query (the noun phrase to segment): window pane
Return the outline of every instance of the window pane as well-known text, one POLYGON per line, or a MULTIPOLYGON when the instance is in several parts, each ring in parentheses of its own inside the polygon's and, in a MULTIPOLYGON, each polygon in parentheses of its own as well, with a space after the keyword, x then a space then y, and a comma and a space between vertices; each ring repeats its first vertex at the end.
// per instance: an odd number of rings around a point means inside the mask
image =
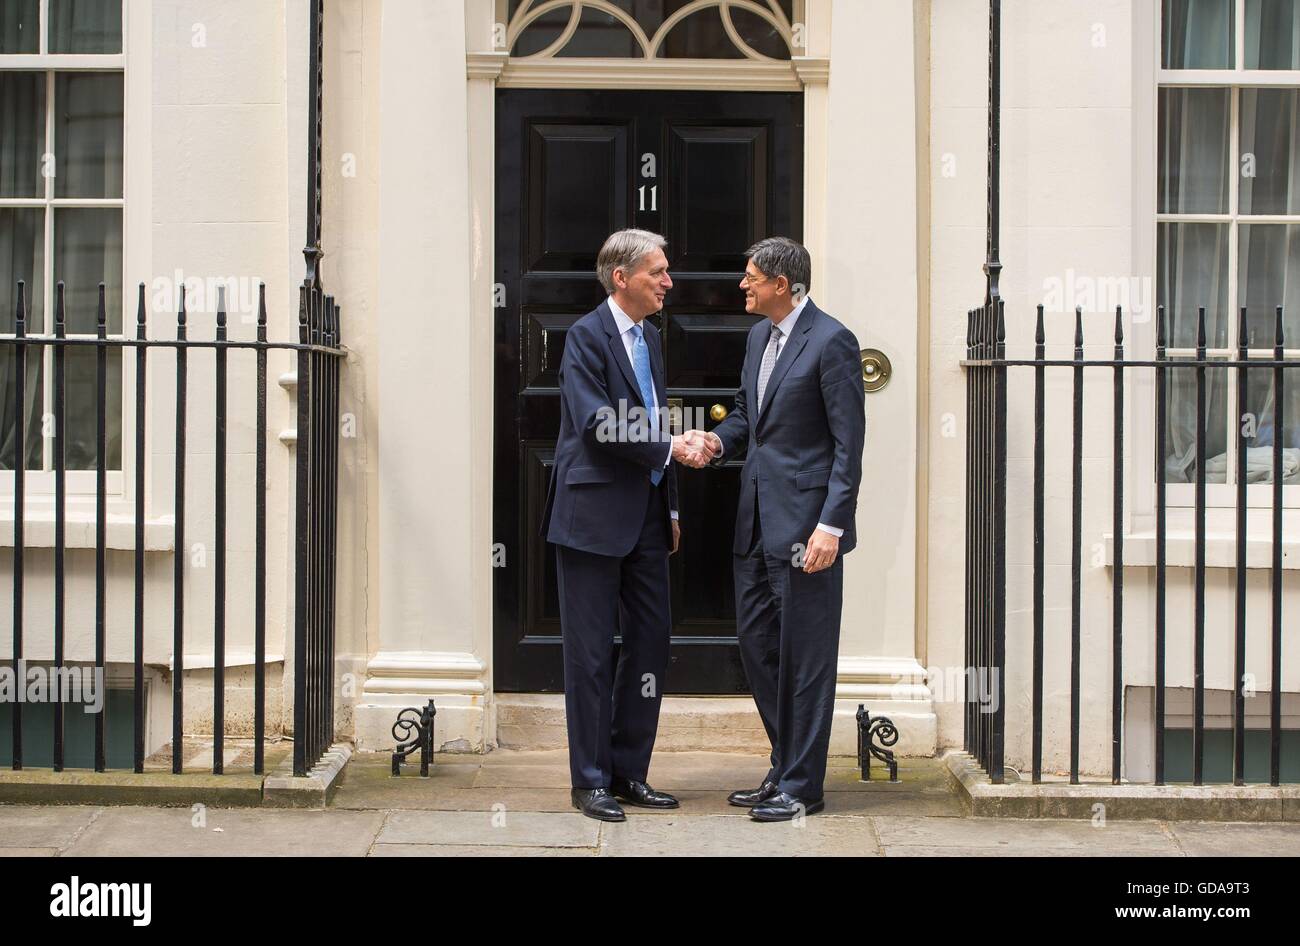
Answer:
POLYGON ((27 329, 30 334, 42 331, 44 252, 44 210, 33 208, 0 208, 0 332, 13 333, 17 299, 17 280, 25 281, 27 329))
POLYGON ((643 55, 640 44, 625 24, 609 14, 593 9, 584 9, 576 32, 558 55, 566 57, 637 57, 643 55))
POLYGON ((1300 193, 1294 192, 1300 185, 1300 125, 1297 121, 1297 106, 1300 101, 1300 90, 1246 88, 1241 91, 1241 158, 1240 211, 1245 214, 1292 214, 1300 212, 1300 193))
MULTIPOLYGON (((1273 348, 1275 337, 1275 306, 1284 305, 1284 333, 1287 347, 1300 347, 1300 225, 1241 224, 1238 235, 1239 265, 1239 305, 1247 306, 1247 344, 1253 348, 1273 348)), ((1300 376, 1296 376, 1296 385, 1300 388, 1300 376)))
POLYGON ((55 211, 54 236, 54 280, 65 282, 65 315, 68 334, 95 334, 98 299, 98 282, 105 282, 108 333, 120 333, 122 300, 122 211, 117 208, 62 208, 55 211))
POLYGON ((49 49, 51 53, 118 54, 122 52, 122 0, 49 0, 49 49))
MULTIPOLYGON (((1167 387, 1166 476, 1169 483, 1194 482, 1196 477, 1196 369, 1179 368, 1167 370, 1167 387)), ((1205 433, 1206 483, 1226 483, 1226 433, 1228 380, 1226 368, 1212 368, 1206 370, 1206 422, 1205 433)), ((1171 359, 1182 362, 1188 359, 1171 359)))
POLYGON ((1277 69, 1290 70, 1300 68, 1300 0, 1247 0, 1245 26, 1245 67, 1251 69, 1277 69))
POLYGON ((758 53, 777 59, 790 59, 790 52, 786 41, 769 21, 744 8, 732 6, 731 11, 732 22, 738 33, 747 44, 758 53))
MULTIPOLYGON (((65 460, 67 469, 74 470, 96 469, 97 403, 96 353, 92 347, 68 347, 65 365, 66 387, 66 418, 65 460)), ((106 468, 121 469, 121 349, 109 351, 106 360, 106 468)))
POLYGON ((1162 67, 1168 69, 1233 69, 1233 53, 1235 41, 1235 23, 1234 0, 1162 0, 1162 67))
MULTIPOLYGON (((40 469, 42 464, 42 371, 43 359, 40 349, 29 348, 26 354, 27 370, 22 408, 24 423, 25 469, 40 469)), ((0 470, 15 470, 16 427, 15 414, 17 399, 16 349, 7 345, 0 353, 0 470)))
POLYGON ((570 11, 566 9, 557 9, 545 13, 530 23, 520 34, 511 51, 511 56, 520 57, 534 55, 546 49, 561 36, 570 18, 570 11))
POLYGON ((0 151, 0 198, 21 197, 20 198, 45 197, 45 187, 42 172, 42 157, 45 152, 45 75, 41 73, 17 72, 0 72, 0 151))
POLYGON ((55 99, 56 107, 54 127, 56 164, 55 187, 57 197, 121 198, 123 194, 124 91, 122 73, 60 73, 56 75, 55 99))
POLYGON ((1158 210, 1163 213, 1228 213, 1230 121, 1230 91, 1225 89, 1164 88, 1159 93, 1158 210))
POLYGON ((718 8, 712 7, 690 14, 672 28, 664 39, 659 51, 659 57, 676 58, 706 58, 710 59, 745 58, 743 54, 730 39, 726 32, 718 8))
MULTIPOLYGON (((1274 408, 1273 371, 1268 369, 1249 371, 1246 412, 1253 414, 1256 420, 1256 436, 1247 440, 1247 482, 1273 482, 1274 408)), ((1286 369, 1284 382, 1285 400, 1283 406, 1283 484, 1300 484, 1300 379, 1295 370, 1286 369)))
POLYGON ((33 54, 39 52, 39 0, 5 0, 0 7, 0 54, 33 54))
POLYGON ((1227 224, 1189 223, 1159 223, 1158 227, 1157 288, 1157 305, 1165 306, 1170 347, 1192 348, 1196 347, 1198 307, 1206 307, 1207 343, 1208 347, 1225 347, 1228 342, 1228 272, 1229 234, 1227 224))

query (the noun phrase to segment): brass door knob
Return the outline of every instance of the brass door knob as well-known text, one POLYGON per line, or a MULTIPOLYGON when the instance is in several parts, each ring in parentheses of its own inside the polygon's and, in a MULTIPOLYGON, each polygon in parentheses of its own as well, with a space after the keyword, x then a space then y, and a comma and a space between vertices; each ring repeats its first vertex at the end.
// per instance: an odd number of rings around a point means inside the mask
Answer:
POLYGON ((721 404, 714 403, 710 410, 710 416, 713 421, 718 422, 726 418, 728 414, 728 410, 721 404))
POLYGON ((888 384, 892 374, 892 366, 887 356, 881 351, 874 349, 864 349, 860 351, 864 389, 868 393, 879 391, 888 384))

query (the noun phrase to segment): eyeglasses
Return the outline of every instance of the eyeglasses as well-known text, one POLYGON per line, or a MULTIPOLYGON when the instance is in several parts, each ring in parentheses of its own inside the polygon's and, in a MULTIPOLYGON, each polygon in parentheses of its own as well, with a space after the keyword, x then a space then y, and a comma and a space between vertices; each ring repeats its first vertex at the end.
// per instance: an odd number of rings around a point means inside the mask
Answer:
POLYGON ((765 274, 752 274, 747 271, 742 275, 741 284, 753 284, 768 278, 765 274))

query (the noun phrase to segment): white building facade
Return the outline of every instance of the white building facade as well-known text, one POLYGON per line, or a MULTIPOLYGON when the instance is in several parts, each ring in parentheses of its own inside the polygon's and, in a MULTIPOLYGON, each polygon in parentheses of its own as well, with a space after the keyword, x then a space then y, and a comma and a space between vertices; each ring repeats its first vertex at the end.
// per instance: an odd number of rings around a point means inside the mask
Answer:
MULTIPOLYGON (((857 548, 847 559, 834 752, 854 752, 858 704, 895 721, 905 755, 963 745, 967 671, 967 312, 985 297, 989 3, 970 0, 324 0, 323 281, 341 307, 343 345, 335 603, 336 736, 366 751, 389 748, 397 711, 435 699, 437 747, 465 751, 563 744, 552 577, 535 527, 563 328, 600 301, 591 263, 605 229, 638 224, 666 233, 676 288, 663 315, 671 397, 715 420, 728 409, 746 320, 737 281, 742 250, 779 223, 812 251, 814 300, 856 332, 871 371, 888 362, 883 387, 871 375, 857 548)), ((1211 352, 1228 359, 1237 344, 1237 307, 1249 306, 1250 348, 1272 350, 1272 306, 1284 305, 1289 355, 1300 343, 1300 4, 1241 0, 1004 0, 1001 13, 1001 281, 1008 358, 1033 357, 1035 306, 1043 303, 1048 357, 1071 358, 1079 306, 1088 357, 1111 358, 1118 305, 1128 358, 1155 358, 1157 306, 1176 315, 1169 356, 1196 348, 1188 313, 1206 305, 1211 352)), ((133 334, 137 283, 147 285, 150 336, 174 337, 177 287, 186 282, 190 337, 215 333, 215 287, 226 287, 231 338, 255 338, 257 285, 266 283, 270 337, 295 339, 308 207, 309 0, 123 1, 116 46, 110 17, 61 30, 62 0, 31 0, 37 20, 6 14, 0 59, 4 125, 28 127, 0 157, 0 332, 12 332, 18 278, 48 321, 58 280, 68 281, 69 332, 94 332, 85 285, 109 283, 109 333, 133 334), (57 173, 42 176, 32 156, 53 154, 57 173)), ((135 364, 124 356, 111 394, 107 610, 108 676, 130 689, 135 521, 144 516, 148 751, 166 744, 172 727, 174 557, 185 556, 185 732, 212 731, 212 361, 195 357, 189 384, 186 545, 175 545, 175 379, 170 357, 150 364, 145 509, 135 508, 135 364)), ((660 748, 756 748, 764 741, 734 654, 727 530, 735 512, 727 474, 687 470, 681 560, 674 565, 675 643, 660 748)), ((1125 389, 1123 763, 1126 778, 1150 781, 1154 767, 1156 422, 1153 376, 1135 373, 1125 389)), ((1079 767, 1105 777, 1112 763, 1112 375, 1088 369, 1083 444, 1079 767)), ((1231 730, 1236 596, 1235 416, 1271 417, 1272 394, 1262 380, 1241 406, 1229 371, 1208 373, 1205 726, 1231 730)), ((1055 371, 1047 386, 1043 768, 1070 766, 1072 392, 1069 371, 1055 371)), ((1031 754, 1033 385, 1023 369, 1007 389, 1006 765, 1027 769, 1031 754)), ((267 731, 293 729, 295 376, 289 353, 271 352, 268 400, 267 731)), ((1166 687, 1171 773, 1192 722, 1195 392, 1181 386, 1170 397, 1166 687)), ((231 356, 225 733, 251 734, 253 418, 252 361, 231 356)), ((1267 761, 1271 664, 1271 472, 1250 453, 1246 721, 1267 761)), ((1253 443, 1284 442, 1282 724, 1288 766, 1295 766, 1300 707, 1300 394, 1288 393, 1285 428, 1253 443)), ((48 436, 27 446, 24 655, 53 660, 54 490, 48 436)), ((68 462, 66 661, 94 660, 95 485, 92 459, 68 462)), ((4 420, 0 544, 13 545, 15 444, 4 420)), ((0 557, 0 660, 12 654, 12 557, 0 557)), ((70 421, 72 446, 90 435, 70 421)))

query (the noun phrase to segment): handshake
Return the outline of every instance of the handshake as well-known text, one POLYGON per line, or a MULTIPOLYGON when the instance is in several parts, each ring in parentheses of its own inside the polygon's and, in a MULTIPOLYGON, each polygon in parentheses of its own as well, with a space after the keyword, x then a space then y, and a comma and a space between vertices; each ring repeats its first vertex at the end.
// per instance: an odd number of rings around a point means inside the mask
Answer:
POLYGON ((672 440, 672 458, 687 466, 698 469, 707 465, 722 452, 722 445, 719 437, 714 433, 697 430, 689 430, 684 434, 674 436, 672 440))

